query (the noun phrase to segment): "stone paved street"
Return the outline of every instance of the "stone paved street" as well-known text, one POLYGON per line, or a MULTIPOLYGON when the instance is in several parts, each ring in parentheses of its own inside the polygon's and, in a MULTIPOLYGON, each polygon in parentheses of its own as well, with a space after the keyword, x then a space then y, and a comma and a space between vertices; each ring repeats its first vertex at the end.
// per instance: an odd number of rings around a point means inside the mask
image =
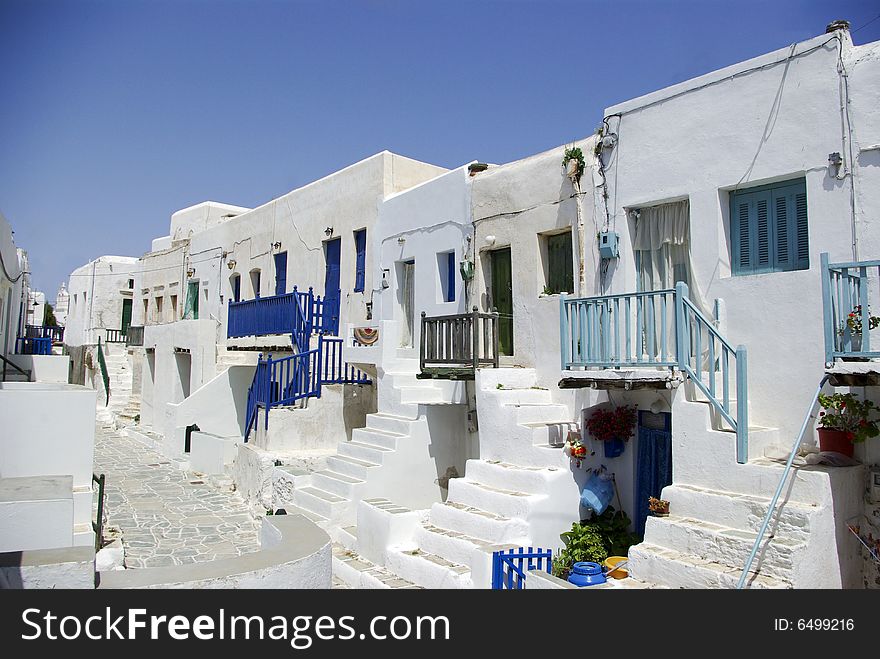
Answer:
POLYGON ((258 534, 259 524, 249 513, 241 497, 233 492, 224 492, 214 488, 207 481, 190 472, 182 471, 155 451, 111 428, 98 424, 96 431, 95 456, 95 472, 106 474, 106 537, 112 537, 117 529, 122 538, 126 556, 125 563, 128 568, 180 565, 231 557, 259 550, 258 534))

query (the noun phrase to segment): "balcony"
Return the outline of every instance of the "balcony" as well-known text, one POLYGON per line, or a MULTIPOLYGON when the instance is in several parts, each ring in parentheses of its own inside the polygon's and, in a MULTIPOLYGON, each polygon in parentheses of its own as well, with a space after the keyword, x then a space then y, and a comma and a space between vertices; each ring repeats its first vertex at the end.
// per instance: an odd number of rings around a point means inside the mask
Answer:
POLYGON ((299 292, 295 286, 293 292, 285 294, 238 302, 229 302, 228 311, 227 338, 291 334, 302 352, 307 348, 307 337, 313 333, 326 334, 334 334, 338 333, 339 311, 339 297, 326 300, 314 295, 311 288, 305 293, 299 292))
POLYGON ((52 339, 48 337, 41 337, 37 338, 31 337, 18 337, 16 344, 16 353, 23 355, 52 355, 52 339))
POLYGON ((63 342, 65 328, 62 326, 43 326, 27 325, 25 329, 25 338, 48 338, 54 343, 59 343, 63 342))
POLYGON ((420 344, 420 374, 416 376, 421 379, 440 379, 463 380, 474 379, 476 369, 487 366, 497 368, 499 362, 498 313, 480 313, 475 306, 471 313, 432 317, 427 317, 425 312, 421 313, 420 344))
POLYGON ((822 253, 821 258, 824 345, 826 368, 833 372, 832 383, 838 386, 863 386, 880 384, 879 364, 871 362, 880 358, 880 337, 872 337, 872 331, 880 325, 880 318, 871 314, 880 306, 880 260, 830 263, 828 253, 822 253))
POLYGON ((138 347, 144 345, 144 326, 129 326, 126 336, 126 347, 138 347))
POLYGON ((672 385, 671 381, 689 378, 737 434, 737 461, 743 463, 747 457, 748 405, 731 405, 731 400, 748 401, 746 351, 744 346, 733 347, 719 332, 713 320, 707 319, 690 300, 687 286, 680 281, 674 289, 583 298, 562 298, 560 302, 560 338, 562 378, 559 383, 560 388, 665 388, 672 385))

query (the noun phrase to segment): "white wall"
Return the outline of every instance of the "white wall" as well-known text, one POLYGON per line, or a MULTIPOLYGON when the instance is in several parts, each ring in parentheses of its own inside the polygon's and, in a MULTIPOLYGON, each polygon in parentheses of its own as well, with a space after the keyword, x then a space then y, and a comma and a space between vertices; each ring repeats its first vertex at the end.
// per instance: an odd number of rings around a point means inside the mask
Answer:
POLYGON ((23 324, 21 313, 22 307, 28 296, 28 279, 25 253, 16 247, 10 224, 0 212, 0 257, 4 266, 0 271, 0 355, 7 356, 15 353, 16 347, 16 338, 20 335, 23 324))
POLYGON ((24 370, 31 370, 31 380, 36 382, 68 384, 70 357, 66 355, 14 355, 9 360, 24 370))
POLYGON ((133 288, 129 287, 129 281, 135 279, 140 267, 136 257, 102 256, 75 270, 70 274, 68 287, 70 302, 68 314, 66 319, 64 343, 70 346, 96 344, 99 335, 103 342, 105 336, 101 329, 121 329, 123 300, 132 300, 133 314, 136 303, 133 288))
MULTIPOLYGON (((851 261, 850 177, 841 182, 829 175, 828 154, 842 151, 837 38, 826 34, 797 45, 795 52, 816 51, 788 60, 790 47, 607 109, 611 128, 620 136, 616 148, 605 151, 612 228, 621 234, 621 258, 610 268, 608 293, 636 291, 635 266, 625 209, 676 199, 689 198, 692 254, 697 278, 707 300, 722 297, 727 305, 727 339, 747 347, 753 424, 780 427, 787 438, 798 430, 807 403, 823 371, 822 307, 819 264, 819 252, 829 252, 832 261, 851 261), (764 183, 806 177, 809 222, 810 270, 731 277, 729 238, 729 190, 764 183), (762 70, 746 72, 760 65, 762 70)), ((876 45, 853 50, 844 35, 844 57, 853 74, 850 80, 855 147, 880 140, 880 115, 876 112, 879 63, 876 45)), ((860 257, 866 259, 880 257, 873 218, 878 208, 876 165, 877 151, 861 155, 854 164, 860 198, 857 213, 861 236, 860 257)))
POLYGON ((95 390, 78 385, 0 382, 0 417, 3 421, 3 431, 0 436, 0 478, 8 478, 49 475, 69 475, 73 476, 74 500, 74 524, 88 523, 91 518, 91 488, 93 469, 96 397, 95 390))

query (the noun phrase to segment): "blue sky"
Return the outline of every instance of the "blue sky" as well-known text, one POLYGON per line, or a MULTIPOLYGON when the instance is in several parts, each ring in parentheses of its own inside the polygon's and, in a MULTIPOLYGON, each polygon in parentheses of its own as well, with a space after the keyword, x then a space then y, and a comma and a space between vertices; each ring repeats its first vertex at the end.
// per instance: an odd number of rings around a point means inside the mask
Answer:
MULTIPOLYGON (((167 233, 171 212, 208 199, 252 207, 384 149, 451 168, 472 160, 507 162, 591 134, 607 106, 819 34, 832 19, 846 18, 855 30, 880 14, 876 0, 726 2, 497 0, 363 0, 359 2, 231 0, 21 2, 0 0, 0 208, 13 226, 17 243, 29 251, 35 285, 53 296, 72 269, 101 254, 142 255, 153 238, 167 233)), ((880 19, 852 34, 857 45, 880 39, 880 19)))

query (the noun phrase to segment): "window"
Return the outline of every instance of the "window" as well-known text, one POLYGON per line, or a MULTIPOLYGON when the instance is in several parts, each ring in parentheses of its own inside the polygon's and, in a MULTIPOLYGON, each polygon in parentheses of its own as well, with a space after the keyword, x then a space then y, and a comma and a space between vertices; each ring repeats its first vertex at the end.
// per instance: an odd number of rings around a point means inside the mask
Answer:
POLYGON ((143 312, 144 310, 143 322, 146 324, 150 322, 149 315, 149 299, 144 297, 142 301, 143 303, 143 312))
POLYGON ((804 178, 730 193, 731 259, 733 275, 743 275, 809 269, 809 248, 806 189, 804 178))
POLYGON ((171 295, 170 298, 171 306, 172 322, 177 320, 178 316, 178 295, 171 295))
POLYGON ((240 299, 241 285, 241 278, 239 274, 235 274, 230 278, 231 294, 232 300, 235 302, 239 302, 241 298, 240 299))
POLYGON ((184 319, 197 320, 199 317, 199 281, 189 281, 187 287, 187 294, 184 312, 184 319))
POLYGON ((455 276, 456 272, 455 259, 455 251, 437 253, 438 269, 440 284, 439 290, 440 294, 440 301, 445 302, 455 302, 455 276))
POLYGON ((250 276, 253 293, 255 298, 260 298, 260 276, 261 274, 259 269, 255 269, 250 272, 250 276))
POLYGON ((366 229, 362 229, 354 232, 356 255, 356 268, 354 292, 363 292, 365 287, 365 273, 366 251, 366 229))
POLYGON ((574 286, 572 240, 571 231, 543 236, 545 250, 545 270, 546 284, 543 292, 547 294, 574 293, 574 286))
POLYGON ((127 289, 133 289, 134 287, 134 279, 128 279, 127 289))
POLYGON ((157 323, 163 323, 162 309, 163 310, 163 297, 155 297, 155 309, 156 319, 155 317, 157 323))

